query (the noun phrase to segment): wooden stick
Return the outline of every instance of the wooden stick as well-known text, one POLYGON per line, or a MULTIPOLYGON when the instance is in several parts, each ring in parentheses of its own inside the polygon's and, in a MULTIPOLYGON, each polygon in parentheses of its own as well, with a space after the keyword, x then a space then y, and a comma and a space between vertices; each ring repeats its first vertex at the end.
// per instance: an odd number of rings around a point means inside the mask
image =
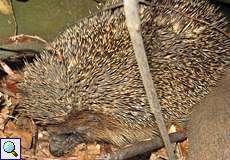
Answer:
POLYGON ((12 14, 13 19, 15 28, 14 29, 14 36, 18 35, 18 25, 16 17, 14 8, 13 3, 13 1, 11 0, 9 0, 10 6, 11 6, 12 14))
POLYGON ((138 1, 136 0, 130 1, 132 0, 124 0, 124 8, 126 19, 126 21, 130 36, 133 46, 136 58, 140 71, 144 85, 145 90, 147 95, 151 110, 153 113, 156 119, 156 124, 157 122, 162 137, 167 151, 168 156, 170 160, 175 160, 175 155, 173 150, 173 146, 171 145, 166 127, 164 120, 161 113, 161 108, 157 96, 153 82, 148 63, 147 58, 145 51, 142 37, 141 32, 141 23, 140 18, 138 12, 138 1))
MULTIPOLYGON (((145 141, 135 144, 131 145, 119 150, 114 153, 110 155, 110 154, 103 156, 102 155, 99 159, 104 157, 106 160, 106 156, 109 160, 114 160, 127 159, 138 155, 141 154, 148 152, 150 152, 154 150, 162 148, 165 145, 160 137, 155 137, 154 139, 145 141)), ((184 132, 175 132, 177 133, 172 133, 168 136, 170 136, 170 140, 172 143, 184 141, 186 138, 186 133, 184 132)))

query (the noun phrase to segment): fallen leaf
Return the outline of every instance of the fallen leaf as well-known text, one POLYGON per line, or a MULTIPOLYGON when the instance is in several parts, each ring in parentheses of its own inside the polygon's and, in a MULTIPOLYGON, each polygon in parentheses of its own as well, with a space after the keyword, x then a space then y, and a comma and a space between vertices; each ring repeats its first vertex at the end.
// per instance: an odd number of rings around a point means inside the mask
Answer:
POLYGON ((16 130, 17 128, 15 124, 16 123, 14 123, 11 121, 10 121, 6 124, 5 129, 6 130, 16 130))
POLYGON ((15 130, 15 133, 14 131, 12 136, 14 137, 21 138, 22 147, 26 149, 27 149, 31 148, 32 140, 32 133, 27 131, 19 130, 15 130))
POLYGON ((188 157, 188 140, 186 140, 180 143, 182 154, 183 158, 184 156, 186 160, 188 157))
POLYGON ((4 134, 9 137, 12 138, 21 138, 21 143, 23 148, 27 149, 31 148, 32 140, 32 132, 28 131, 25 131, 21 129, 17 129, 16 125, 11 121, 9 121, 6 125, 5 127, 4 134))
POLYGON ((164 159, 168 159, 167 153, 165 148, 162 148, 156 151, 152 152, 150 159, 151 160, 156 160, 161 158, 164 159))
POLYGON ((5 126, 3 125, 5 125, 5 121, 8 119, 10 111, 9 111, 8 107, 5 107, 1 110, 0 115, 0 130, 3 130, 5 126))
POLYGON ((5 138, 6 137, 2 131, 0 131, 0 138, 5 138))
POLYGON ((101 148, 99 144, 91 144, 87 145, 87 150, 88 154, 95 155, 99 155, 100 153, 100 148, 101 148))
POLYGON ((26 131, 19 129, 15 129, 11 130, 5 130, 5 132, 4 133, 11 138, 21 138, 21 143, 22 147, 26 149, 30 149, 31 148, 32 140, 32 133, 28 131, 26 131))
POLYGON ((75 152, 72 155, 76 158, 80 160, 94 160, 101 155, 101 146, 98 144, 87 144, 87 145, 83 143, 84 144, 80 144, 75 148, 75 152))

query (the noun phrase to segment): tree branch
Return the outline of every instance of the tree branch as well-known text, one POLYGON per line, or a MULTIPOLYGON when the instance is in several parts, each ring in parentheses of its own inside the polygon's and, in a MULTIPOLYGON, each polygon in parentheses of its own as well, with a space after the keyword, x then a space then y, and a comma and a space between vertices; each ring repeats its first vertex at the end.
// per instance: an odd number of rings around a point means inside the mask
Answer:
MULTIPOLYGON (((162 148, 165 145, 160 137, 155 137, 154 139, 145 141, 135 144, 131 145, 119 150, 114 153, 106 155, 104 155, 98 158, 99 159, 119 160, 123 159, 127 159, 144 153, 152 151, 158 149, 162 148)), ((181 142, 185 140, 186 138, 186 133, 184 132, 175 132, 177 133, 173 133, 169 134, 170 140, 173 143, 177 142, 181 142)))
POLYGON ((144 85, 145 90, 147 95, 150 106, 150 108, 154 115, 156 119, 156 124, 157 122, 162 137, 167 151, 168 156, 170 160, 175 160, 175 157, 173 147, 170 142, 167 130, 163 117, 161 113, 161 108, 159 102, 153 82, 148 63, 147 58, 144 47, 144 45, 141 33, 141 23, 140 18, 138 12, 138 1, 136 1, 124 0, 124 8, 126 19, 126 21, 128 29, 133 46, 136 58, 140 71, 144 85))

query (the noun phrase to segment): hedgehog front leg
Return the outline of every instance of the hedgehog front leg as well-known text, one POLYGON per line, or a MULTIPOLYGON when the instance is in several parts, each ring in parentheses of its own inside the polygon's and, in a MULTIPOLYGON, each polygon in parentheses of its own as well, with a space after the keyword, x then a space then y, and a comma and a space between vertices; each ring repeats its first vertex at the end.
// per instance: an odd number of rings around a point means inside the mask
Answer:
POLYGON ((51 154, 58 157, 63 156, 64 154, 72 152, 75 147, 76 146, 81 143, 85 141, 84 140, 81 136, 81 135, 74 133, 75 134, 70 133, 72 134, 60 134, 52 135, 52 136, 49 147, 51 154))

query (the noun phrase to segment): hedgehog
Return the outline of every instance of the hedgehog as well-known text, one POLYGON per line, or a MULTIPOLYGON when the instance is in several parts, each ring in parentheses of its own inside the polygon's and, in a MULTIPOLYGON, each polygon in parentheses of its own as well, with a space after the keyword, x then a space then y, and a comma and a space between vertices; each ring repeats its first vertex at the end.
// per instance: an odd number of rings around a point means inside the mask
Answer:
MULTIPOLYGON (((16 110, 23 116, 31 117, 37 125, 44 127, 49 133, 51 137, 50 144, 50 152, 56 156, 61 156, 71 151, 77 144, 94 142, 107 143, 120 147, 153 138, 160 135, 154 116, 150 109, 139 71, 134 52, 127 28, 123 5, 112 5, 120 1, 111 1, 105 8, 98 12, 82 19, 59 34, 55 40, 46 47, 31 65, 27 63, 24 72, 24 78, 19 87, 23 94, 23 99, 16 110)), ((152 77, 161 106, 161 111, 167 127, 173 124, 185 128, 194 104, 198 103, 209 91, 210 87, 215 85, 224 73, 225 69, 229 64, 230 52, 230 44, 229 35, 226 30, 227 22, 222 14, 212 5, 205 1, 166 0, 164 1, 153 0, 149 1, 140 1, 141 30, 152 77)))

